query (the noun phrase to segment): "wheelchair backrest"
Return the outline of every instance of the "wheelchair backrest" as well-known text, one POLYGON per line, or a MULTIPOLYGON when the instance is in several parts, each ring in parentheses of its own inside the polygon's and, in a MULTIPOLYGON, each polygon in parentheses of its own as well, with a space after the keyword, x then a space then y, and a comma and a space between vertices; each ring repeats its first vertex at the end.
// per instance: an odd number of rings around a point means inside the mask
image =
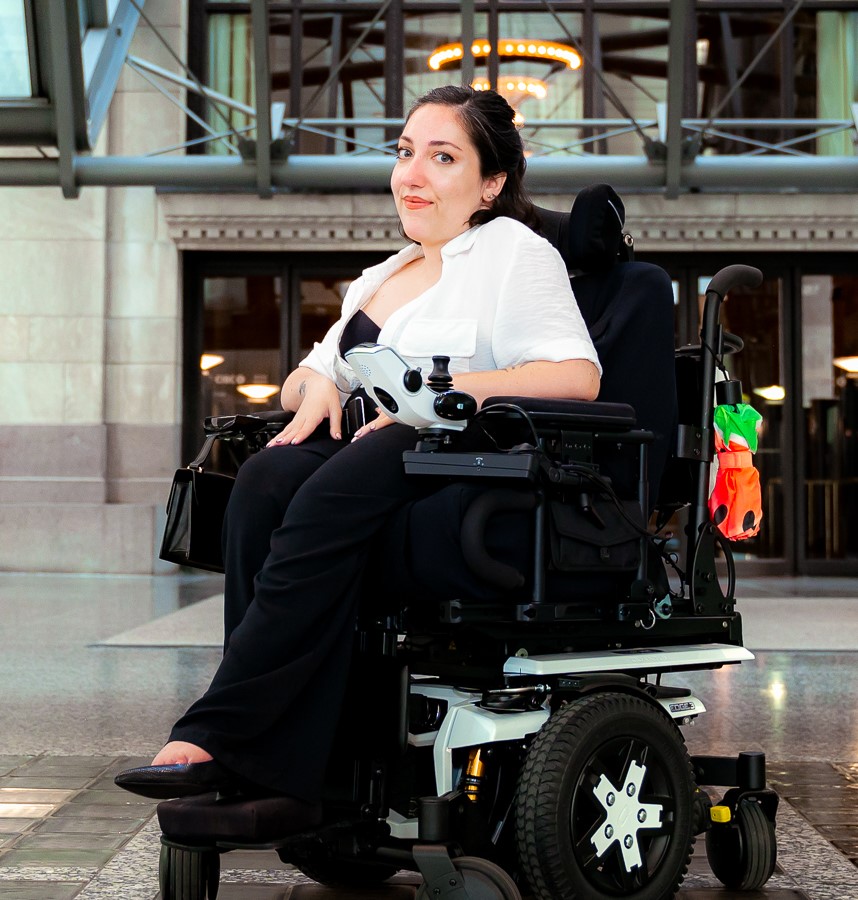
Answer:
POLYGON ((623 239, 624 207, 618 195, 607 185, 594 185, 580 191, 569 214, 537 208, 544 236, 560 251, 570 273, 572 288, 602 363, 603 371, 598 401, 627 403, 635 409, 639 427, 651 431, 655 439, 649 453, 649 494, 654 502, 665 466, 674 446, 677 423, 677 392, 674 359, 674 307, 670 277, 656 265, 628 260, 628 246, 623 239))

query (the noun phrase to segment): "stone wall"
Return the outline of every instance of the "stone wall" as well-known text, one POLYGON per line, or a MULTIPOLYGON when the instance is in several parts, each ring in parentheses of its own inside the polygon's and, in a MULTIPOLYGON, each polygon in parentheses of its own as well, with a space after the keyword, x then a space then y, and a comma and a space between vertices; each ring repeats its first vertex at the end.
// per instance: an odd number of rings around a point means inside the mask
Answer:
MULTIPOLYGON (((0 535, 0 570, 144 572, 169 568, 154 562, 153 547, 159 531, 165 488, 178 454, 180 296, 177 246, 168 237, 156 195, 153 189, 83 189, 77 201, 64 200, 59 188, 8 188, 0 191, 0 270, 3 274, 0 301, 0 535)), ((95 153, 141 154, 183 140, 183 113, 126 66, 95 153)), ((150 0, 145 13, 174 49, 184 56, 186 3, 150 0)), ((175 71, 177 66, 150 29, 141 21, 130 51, 175 71)))

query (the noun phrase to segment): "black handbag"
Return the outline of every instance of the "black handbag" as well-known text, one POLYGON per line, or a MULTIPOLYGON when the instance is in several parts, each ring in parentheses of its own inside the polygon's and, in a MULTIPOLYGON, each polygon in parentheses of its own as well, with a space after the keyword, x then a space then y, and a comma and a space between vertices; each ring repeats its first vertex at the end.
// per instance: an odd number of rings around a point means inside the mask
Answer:
POLYGON ((203 466, 218 435, 209 435, 199 454, 187 467, 178 469, 175 473, 166 509, 166 524, 159 556, 164 560, 181 565, 217 572, 224 572, 221 538, 225 510, 235 481, 233 477, 203 470, 203 466))

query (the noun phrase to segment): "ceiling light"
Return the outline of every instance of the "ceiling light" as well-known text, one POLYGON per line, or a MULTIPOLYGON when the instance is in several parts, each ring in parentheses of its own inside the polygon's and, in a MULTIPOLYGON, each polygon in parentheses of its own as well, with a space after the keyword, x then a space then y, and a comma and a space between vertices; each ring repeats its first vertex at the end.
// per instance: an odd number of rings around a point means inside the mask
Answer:
POLYGON ((850 373, 858 373, 858 356, 845 356, 843 357, 838 357, 833 359, 833 365, 850 373))
POLYGON ((264 402, 278 392, 281 389, 276 385, 270 384, 253 383, 249 384, 244 384, 237 386, 236 390, 252 402, 264 402))

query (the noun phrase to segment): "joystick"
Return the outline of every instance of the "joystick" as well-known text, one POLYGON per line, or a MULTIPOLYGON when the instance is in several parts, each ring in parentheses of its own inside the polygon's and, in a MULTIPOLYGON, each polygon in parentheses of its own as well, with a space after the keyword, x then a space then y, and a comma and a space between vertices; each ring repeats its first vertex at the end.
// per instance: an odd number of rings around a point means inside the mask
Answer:
POLYGON ((426 382, 427 386, 437 393, 441 393, 452 388, 453 384, 453 379, 449 372, 449 368, 450 356, 432 356, 433 364, 433 369, 426 382))

